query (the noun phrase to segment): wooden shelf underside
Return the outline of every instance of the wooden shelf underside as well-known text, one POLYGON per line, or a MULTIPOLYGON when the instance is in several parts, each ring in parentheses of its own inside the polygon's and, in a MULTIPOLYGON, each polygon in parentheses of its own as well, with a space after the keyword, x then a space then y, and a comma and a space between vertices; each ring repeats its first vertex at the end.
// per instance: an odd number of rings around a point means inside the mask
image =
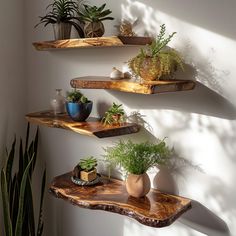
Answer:
POLYGON ((148 37, 129 37, 117 36, 114 36, 110 37, 106 37, 88 38, 70 39, 62 40, 50 41, 34 42, 33 45, 37 50, 44 51, 59 49, 87 48, 102 47, 120 47, 127 46, 144 45, 149 44, 152 42, 152 38, 148 37))
POLYGON ((140 198, 135 198, 128 195, 125 188, 124 182, 116 179, 103 179, 101 183, 95 186, 89 186, 83 187, 75 185, 71 180, 71 173, 68 173, 54 178, 50 187, 50 191, 55 197, 60 198, 80 207, 97 210, 102 210, 116 213, 130 217, 145 225, 153 227, 164 227, 169 225, 172 223, 181 215, 186 211, 191 208, 191 200, 181 197, 162 193, 155 189, 151 190, 146 197, 140 198))
POLYGON ((87 76, 83 77, 72 79, 70 83, 73 88, 84 89, 108 89, 126 92, 144 94, 153 94, 169 92, 183 91, 190 90, 194 89, 195 85, 195 81, 183 80, 179 80, 157 81, 153 81, 142 83, 135 82, 131 80, 112 80, 108 77, 100 76, 87 76))
POLYGON ((58 115, 56 118, 51 111, 43 111, 41 112, 31 113, 26 115, 26 119, 30 122, 38 125, 42 125, 53 128, 60 128, 73 131, 80 134, 84 135, 93 136, 100 138, 103 138, 116 136, 135 133, 139 131, 139 127, 137 124, 131 123, 125 123, 120 126, 105 126, 96 118, 88 118, 87 121, 83 122, 76 122, 71 119, 67 114, 58 115))

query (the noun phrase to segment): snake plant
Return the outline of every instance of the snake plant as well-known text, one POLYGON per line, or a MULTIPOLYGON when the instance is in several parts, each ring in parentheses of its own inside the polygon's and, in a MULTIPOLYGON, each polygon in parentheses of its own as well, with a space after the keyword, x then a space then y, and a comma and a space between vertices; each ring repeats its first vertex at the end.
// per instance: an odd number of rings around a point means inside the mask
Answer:
POLYGON ((28 143, 29 139, 30 127, 28 123, 25 147, 23 147, 23 142, 20 138, 19 152, 16 158, 16 138, 14 139, 9 153, 6 149, 7 160, 5 166, 1 170, 1 189, 5 234, 7 236, 41 236, 43 231, 44 224, 42 218, 43 197, 45 188, 46 173, 45 169, 42 177, 41 188, 41 193, 39 205, 39 214, 38 218, 37 227, 36 226, 34 210, 32 188, 31 183, 37 157, 38 135, 38 129, 34 139, 30 144, 28 143), (18 166, 15 172, 13 168, 17 160, 18 162, 18 166))

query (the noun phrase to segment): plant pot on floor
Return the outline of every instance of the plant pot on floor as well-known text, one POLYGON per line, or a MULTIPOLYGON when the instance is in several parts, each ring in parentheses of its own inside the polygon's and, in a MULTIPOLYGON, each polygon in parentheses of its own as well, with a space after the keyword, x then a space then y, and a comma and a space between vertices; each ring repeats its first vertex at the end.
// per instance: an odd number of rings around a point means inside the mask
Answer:
POLYGON ((62 23, 57 23, 53 24, 54 37, 56 41, 57 40, 70 39, 72 25, 70 23, 66 23, 60 22, 62 23))
POLYGON ((133 196, 134 197, 139 198, 145 196, 150 190, 150 181, 149 177, 145 172, 144 174, 138 175, 133 174, 129 174, 126 180, 126 189, 129 195, 133 196))
POLYGON ((68 102, 66 103, 66 107, 68 114, 71 118, 72 120, 80 122, 85 121, 89 116, 92 110, 93 102, 91 101, 84 103, 76 103, 68 102))

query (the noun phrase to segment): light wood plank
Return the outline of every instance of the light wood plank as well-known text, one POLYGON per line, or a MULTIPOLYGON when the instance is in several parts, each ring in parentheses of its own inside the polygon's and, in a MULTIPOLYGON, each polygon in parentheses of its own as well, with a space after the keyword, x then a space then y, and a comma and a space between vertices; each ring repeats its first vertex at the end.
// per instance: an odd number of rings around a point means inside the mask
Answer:
POLYGON ((195 81, 183 80, 153 81, 142 83, 135 82, 130 80, 112 80, 108 77, 100 76, 84 76, 86 77, 82 77, 76 78, 71 80, 71 85, 73 88, 84 89, 107 89, 116 90, 124 92, 136 93, 145 94, 152 94, 170 92, 182 91, 191 90, 195 87, 195 81))
POLYGON ((149 37, 122 37, 120 38, 116 36, 111 36, 113 37, 108 37, 86 38, 72 39, 62 40, 50 41, 34 42, 33 45, 36 49, 41 51, 43 50, 48 51, 46 50, 64 49, 81 48, 102 47, 116 47, 132 45, 143 45, 150 44, 153 40, 149 37))
POLYGON ((100 138, 110 137, 122 135, 135 133, 139 131, 139 127, 137 124, 131 123, 125 123, 120 126, 105 126, 96 118, 88 118, 87 121, 83 122, 76 122, 74 121, 66 114, 59 115, 55 117, 52 112, 48 111, 41 111, 43 112, 39 112, 31 113, 26 115, 26 119, 30 122, 38 125, 42 125, 53 128, 60 128, 73 131, 80 134, 84 135, 93 136, 100 138))

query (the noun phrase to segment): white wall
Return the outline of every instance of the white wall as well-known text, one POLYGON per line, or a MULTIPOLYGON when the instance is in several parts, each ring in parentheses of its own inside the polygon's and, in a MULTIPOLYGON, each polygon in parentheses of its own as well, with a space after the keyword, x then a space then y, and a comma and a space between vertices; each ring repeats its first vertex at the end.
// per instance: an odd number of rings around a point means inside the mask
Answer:
MULTIPOLYGON (((24 47, 25 43, 23 39, 23 1, 15 0, 10 1, 1 1, 0 14, 0 84, 0 110, 1 108, 0 117, 0 167, 3 163, 3 155, 5 150, 5 146, 10 144, 13 141, 15 133, 18 137, 23 134, 25 126, 24 115, 26 111, 27 104, 26 103, 26 78, 24 74, 25 60, 24 55, 25 49, 24 47)), ((0 214, 0 225, 2 225, 2 218, 0 214)), ((3 227, 0 227, 0 235, 3 227)))
MULTIPOLYGON (((212 1, 208 0, 202 1, 185 0, 173 1, 160 0, 140 1, 123 0, 121 1, 107 1, 116 18, 127 17, 134 19, 138 15, 142 26, 139 32, 147 31, 153 34, 158 31, 160 23, 165 23, 169 32, 175 31, 179 32, 171 44, 177 48, 183 53, 188 64, 185 73, 179 76, 184 79, 196 79, 200 82, 193 91, 152 96, 129 94, 99 90, 84 90, 85 94, 94 101, 93 115, 97 115, 100 108, 99 104, 114 101, 124 103, 127 113, 138 110, 142 113, 152 128, 151 132, 143 131, 137 134, 123 137, 138 140, 142 140, 168 137, 169 144, 174 146, 178 155, 186 158, 194 165, 199 165, 204 172, 197 171, 192 168, 178 168, 171 176, 164 172, 160 173, 159 188, 194 199, 193 209, 169 227, 158 229, 143 226, 135 221, 122 216, 104 212, 81 209, 47 195, 45 210, 45 230, 44 235, 69 236, 81 235, 85 236, 98 235, 129 236, 133 235, 140 236, 169 236, 230 235, 228 227, 232 234, 236 236, 236 206, 235 197, 236 191, 234 185, 236 163, 235 159, 236 147, 236 112, 231 103, 236 106, 235 83, 236 72, 234 56, 236 49, 235 14, 236 4, 233 0, 224 2, 218 0, 212 1)), ((27 0, 26 13, 27 40, 27 62, 29 111, 43 110, 49 107, 49 102, 55 88, 70 89, 69 82, 72 78, 85 75, 107 75, 113 66, 121 66, 123 62, 130 58, 137 53, 138 48, 125 48, 87 49, 69 50, 50 52, 39 52, 33 49, 30 42, 53 39, 51 27, 33 29, 38 20, 37 15, 43 15, 48 1, 27 0)), ((118 138, 97 139, 79 135, 72 132, 41 127, 41 153, 47 164, 48 176, 49 180, 72 169, 82 156, 93 155, 99 157, 103 152, 102 147, 109 145, 118 138)), ((106 22, 107 35, 114 33, 115 29, 111 26, 112 22, 106 22)), ((100 4, 105 1, 97 0, 93 3, 100 4)))

